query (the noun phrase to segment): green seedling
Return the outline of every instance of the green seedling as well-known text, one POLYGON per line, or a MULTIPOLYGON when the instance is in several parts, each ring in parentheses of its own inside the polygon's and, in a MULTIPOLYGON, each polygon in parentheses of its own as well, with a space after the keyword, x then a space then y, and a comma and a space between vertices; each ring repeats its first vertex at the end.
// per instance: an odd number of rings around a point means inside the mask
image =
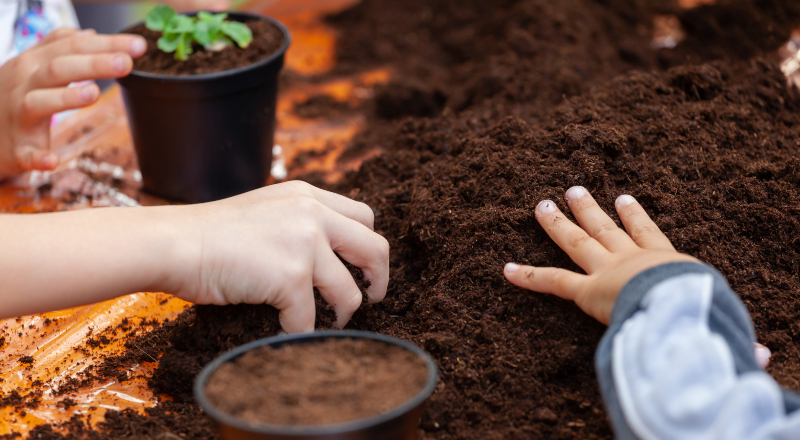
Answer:
POLYGON ((163 32, 157 43, 159 48, 166 53, 174 53, 175 60, 186 60, 192 52, 192 46, 195 42, 203 46, 208 50, 218 51, 235 43, 241 48, 247 47, 252 40, 252 31, 242 23, 234 21, 226 21, 227 13, 214 14, 206 12, 199 12, 196 17, 178 14, 170 6, 158 5, 148 13, 145 24, 148 29, 163 32))

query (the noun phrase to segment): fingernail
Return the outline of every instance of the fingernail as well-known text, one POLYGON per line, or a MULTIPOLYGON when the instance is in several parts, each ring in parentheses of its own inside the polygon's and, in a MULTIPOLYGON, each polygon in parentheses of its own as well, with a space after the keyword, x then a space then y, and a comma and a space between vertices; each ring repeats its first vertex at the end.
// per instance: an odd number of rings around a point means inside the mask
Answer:
POLYGON ((617 199, 615 203, 617 207, 620 207, 634 203, 636 201, 632 196, 628 195, 622 195, 617 198, 617 199))
POLYGON ((568 201, 574 200, 584 196, 588 194, 588 191, 584 187, 580 186, 574 186, 567 190, 565 197, 568 201))
POLYGON ((57 166, 59 161, 59 157, 55 154, 51 153, 42 158, 42 162, 43 168, 48 170, 55 169, 57 166))
POLYGON ((756 342, 754 352, 755 350, 755 356, 757 364, 762 368, 765 368, 769 363, 771 355, 771 351, 765 346, 756 342))
POLYGON ((537 209, 541 214, 545 214, 553 212, 557 210, 555 203, 549 200, 543 200, 537 205, 537 209))
POLYGON ((139 55, 145 52, 147 47, 146 42, 143 38, 136 37, 132 40, 131 44, 131 48, 132 54, 139 55))
POLYGON ((112 67, 116 74, 117 73, 121 73, 124 71, 125 67, 125 60, 123 56, 119 55, 113 58, 112 63, 112 67))
POLYGON ((505 266, 504 271, 509 274, 511 274, 519 270, 520 266, 514 263, 507 263, 505 266))
POLYGON ((93 101, 94 99, 95 94, 94 87, 92 86, 85 86, 81 88, 80 94, 80 98, 83 103, 89 103, 93 101))

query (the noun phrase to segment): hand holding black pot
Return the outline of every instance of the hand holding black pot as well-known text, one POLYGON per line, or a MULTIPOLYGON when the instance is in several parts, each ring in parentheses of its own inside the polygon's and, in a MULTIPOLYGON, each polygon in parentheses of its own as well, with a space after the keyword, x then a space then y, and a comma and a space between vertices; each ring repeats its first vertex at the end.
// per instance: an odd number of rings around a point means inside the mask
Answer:
POLYGON ((51 116, 58 112, 87 106, 96 102, 100 94, 98 87, 94 83, 76 87, 67 88, 70 83, 98 79, 119 78, 129 74, 133 66, 132 57, 137 58, 146 52, 146 42, 142 37, 130 35, 96 35, 93 30, 81 31, 65 28, 54 31, 43 39, 35 46, 19 55, 0 67, 0 132, 0 179, 27 170, 52 170, 59 164, 59 157, 49 150, 51 116))

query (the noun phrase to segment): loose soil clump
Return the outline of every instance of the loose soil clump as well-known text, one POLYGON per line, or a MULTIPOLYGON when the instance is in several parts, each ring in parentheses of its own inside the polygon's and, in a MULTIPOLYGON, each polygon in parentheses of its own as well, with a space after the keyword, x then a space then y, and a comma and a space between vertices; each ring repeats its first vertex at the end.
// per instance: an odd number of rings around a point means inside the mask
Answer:
POLYGON ((143 36, 147 41, 148 48, 145 54, 138 59, 134 60, 134 70, 152 73, 171 75, 195 75, 212 73, 235 69, 248 66, 270 56, 280 49, 284 43, 285 38, 282 31, 271 23, 260 20, 249 20, 244 22, 251 30, 253 34, 253 40, 245 49, 237 46, 230 46, 219 51, 208 51, 198 44, 193 45, 194 53, 185 61, 174 60, 174 54, 161 51, 157 46, 157 41, 161 36, 160 32, 152 31, 141 25, 132 28, 124 32, 143 36))
POLYGON ((285 345, 277 350, 267 345, 250 351, 233 361, 223 364, 210 376, 205 391, 211 403, 224 412, 249 422, 279 425, 323 425, 357 420, 386 412, 404 403, 421 391, 427 378, 427 368, 423 360, 414 353, 400 347, 372 340, 330 339, 323 342, 285 345))

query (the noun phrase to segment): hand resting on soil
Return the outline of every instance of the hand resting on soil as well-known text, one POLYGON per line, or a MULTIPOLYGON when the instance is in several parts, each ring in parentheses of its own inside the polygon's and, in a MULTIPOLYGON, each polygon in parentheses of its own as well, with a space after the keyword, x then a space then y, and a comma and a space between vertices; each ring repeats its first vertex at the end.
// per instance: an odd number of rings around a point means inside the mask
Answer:
POLYGON ((615 223, 599 206, 584 187, 572 187, 566 193, 567 204, 581 227, 570 222, 551 200, 539 202, 535 212, 537 220, 552 239, 585 271, 585 275, 563 269, 522 266, 512 263, 505 265, 505 275, 513 284, 526 289, 555 295, 575 302, 584 312, 607 325, 617 296, 624 285, 637 274, 649 268, 672 262, 699 262, 695 258, 677 252, 669 241, 634 198, 628 195, 621 195, 615 202, 617 212, 628 233, 617 227, 615 223))
MULTIPOLYGON (((694 258, 677 252, 667 238, 633 197, 629 195, 621 195, 615 202, 616 212, 628 233, 617 227, 614 221, 603 211, 585 188, 578 186, 568 189, 565 195, 570 210, 581 227, 570 222, 552 201, 544 200, 537 205, 535 213, 537 219, 547 233, 587 274, 579 274, 565 269, 524 266, 509 262, 504 269, 505 277, 514 284, 525 289, 550 294, 575 302, 584 312, 607 325, 617 297, 621 290, 633 277, 649 268, 672 262, 700 262, 694 258)), ((769 362, 771 354, 768 347, 755 343, 756 360, 763 369, 769 362)))
POLYGON ((389 244, 383 237, 373 232, 373 211, 366 205, 301 182, 289 182, 267 187, 221 201, 197 205, 99 209, 57 213, 20 215, 0 214, 0 227, 5 233, 0 251, 0 265, 5 275, 0 278, 0 319, 91 303, 138 291, 161 291, 175 294, 185 300, 201 304, 267 303, 279 309, 281 325, 286 332, 313 331, 315 321, 314 286, 337 313, 337 326, 343 327, 362 302, 362 294, 350 273, 337 256, 360 268, 371 284, 367 291, 371 303, 380 302, 385 295, 389 276, 389 244))

